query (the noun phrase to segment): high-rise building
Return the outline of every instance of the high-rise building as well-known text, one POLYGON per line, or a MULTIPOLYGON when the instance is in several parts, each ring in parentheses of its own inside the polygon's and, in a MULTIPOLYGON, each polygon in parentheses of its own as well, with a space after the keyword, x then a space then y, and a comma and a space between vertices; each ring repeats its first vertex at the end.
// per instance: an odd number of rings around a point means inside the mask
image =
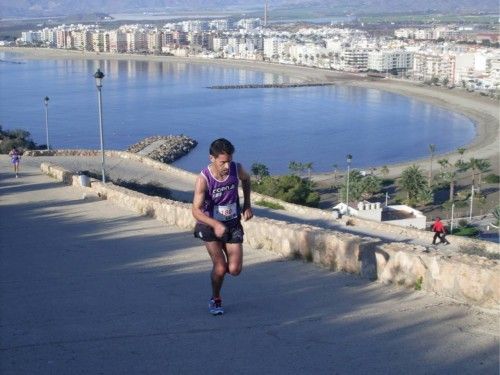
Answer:
POLYGON ((367 69, 380 72, 395 71, 393 70, 400 71, 411 69, 413 64, 413 53, 403 50, 382 50, 378 51, 373 51, 369 52, 368 56, 367 69))
POLYGON ((118 30, 114 30, 109 32, 109 51, 113 53, 123 53, 127 51, 127 42, 126 33, 119 29, 118 30))

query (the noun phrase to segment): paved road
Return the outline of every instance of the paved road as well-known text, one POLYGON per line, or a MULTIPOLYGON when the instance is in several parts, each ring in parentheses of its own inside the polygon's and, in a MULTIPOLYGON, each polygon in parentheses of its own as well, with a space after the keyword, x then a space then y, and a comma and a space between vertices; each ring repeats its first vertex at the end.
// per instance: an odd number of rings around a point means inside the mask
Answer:
MULTIPOLYGON (((111 179, 135 180, 142 183, 156 183, 168 187, 172 193, 172 199, 188 202, 192 201, 195 176, 190 177, 175 175, 171 173, 150 168, 139 162, 118 158, 106 158, 106 172, 111 179)), ((342 232, 346 232, 365 237, 372 237, 391 242, 402 242, 425 246, 430 246, 433 234, 429 232, 429 240, 421 240, 392 232, 382 232, 358 226, 347 226, 336 220, 326 220, 324 215, 316 215, 310 214, 306 217, 298 213, 285 210, 272 210, 262 207, 253 206, 254 212, 257 216, 290 222, 306 224, 322 228, 331 229, 342 232)), ((89 170, 100 171, 100 157, 68 157, 58 156, 56 157, 25 157, 22 162, 24 166, 37 167, 44 161, 55 163, 75 172, 79 170, 89 170)), ((459 251, 459 246, 452 243, 450 246, 440 246, 440 250, 444 253, 451 253, 459 251)))
POLYGON ((222 317, 212 317, 207 312, 210 261, 198 241, 189 233, 136 214, 97 199, 83 199, 77 189, 56 182, 25 163, 21 177, 16 180, 7 169, 7 160, 0 157, 0 374, 365 374, 498 374, 499 327, 498 316, 422 292, 417 292, 367 281, 351 275, 331 272, 300 261, 286 261, 264 250, 245 248, 245 267, 241 276, 227 279, 223 292, 227 314, 222 317))

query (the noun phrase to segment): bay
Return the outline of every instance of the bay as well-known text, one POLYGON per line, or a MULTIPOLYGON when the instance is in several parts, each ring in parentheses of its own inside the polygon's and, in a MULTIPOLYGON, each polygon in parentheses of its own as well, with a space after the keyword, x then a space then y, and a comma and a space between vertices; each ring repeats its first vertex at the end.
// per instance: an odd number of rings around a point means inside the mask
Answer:
POLYGON ((207 86, 258 83, 291 83, 295 79, 283 75, 205 64, 124 60, 25 60, 13 53, 0 53, 0 125, 5 129, 21 128, 30 131, 36 143, 45 143, 45 109, 43 98, 49 96, 49 132, 51 148, 82 148, 99 149, 99 133, 97 92, 93 75, 99 67, 105 74, 102 91, 105 148, 122 150, 145 137, 155 135, 184 134, 196 139, 200 143, 190 154, 173 164, 196 173, 208 162, 208 146, 213 139, 223 137, 230 139, 236 147, 235 158, 249 168, 254 161, 265 164, 272 173, 287 173, 289 161, 312 162, 315 172, 331 171, 335 164, 345 169, 345 155, 353 154, 353 168, 366 168, 428 157, 428 144, 435 144, 439 153, 452 151, 471 142, 475 135, 474 123, 466 117, 415 99, 378 90, 346 86, 308 87, 277 89, 211 90, 207 86))

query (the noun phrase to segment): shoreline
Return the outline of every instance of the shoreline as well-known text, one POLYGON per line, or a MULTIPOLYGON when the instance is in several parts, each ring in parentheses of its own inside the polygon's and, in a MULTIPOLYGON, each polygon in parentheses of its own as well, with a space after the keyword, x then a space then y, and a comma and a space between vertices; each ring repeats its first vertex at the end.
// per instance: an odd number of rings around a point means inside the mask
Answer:
MULTIPOLYGON (((283 75, 289 77, 291 82, 311 84, 318 83, 335 83, 371 89, 381 90, 417 99, 428 103, 465 116, 473 122, 476 134, 472 142, 464 146, 466 150, 463 157, 466 161, 471 157, 489 159, 492 165, 492 169, 497 175, 500 163, 500 114, 498 101, 456 89, 451 90, 446 88, 426 86, 418 82, 390 79, 382 79, 370 78, 365 75, 333 71, 316 68, 256 61, 229 59, 208 59, 192 57, 183 57, 125 54, 87 52, 68 50, 40 48, 8 47, 0 47, 0 52, 11 52, 21 54, 23 58, 40 60, 47 59, 113 60, 128 60, 162 62, 174 62, 222 66, 222 67, 260 71, 266 73, 283 75)), ((399 176, 404 168, 415 164, 427 171, 431 156, 387 165, 390 171, 389 177, 399 176)), ((451 164, 460 158, 458 152, 439 153, 438 143, 433 165, 437 169, 437 160, 441 158, 448 158, 451 164)), ((333 173, 326 172, 313 174, 317 176, 329 176, 333 173)))

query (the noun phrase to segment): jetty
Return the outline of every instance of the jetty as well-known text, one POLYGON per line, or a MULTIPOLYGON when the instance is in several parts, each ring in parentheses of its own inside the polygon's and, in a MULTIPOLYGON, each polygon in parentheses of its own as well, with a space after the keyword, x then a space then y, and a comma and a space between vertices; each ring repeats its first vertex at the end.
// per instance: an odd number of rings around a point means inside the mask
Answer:
POLYGON ((231 85, 218 85, 206 87, 209 89, 247 89, 270 88, 295 88, 302 87, 325 86, 330 86, 336 84, 333 82, 327 82, 323 83, 287 83, 265 84, 253 84, 231 85))

